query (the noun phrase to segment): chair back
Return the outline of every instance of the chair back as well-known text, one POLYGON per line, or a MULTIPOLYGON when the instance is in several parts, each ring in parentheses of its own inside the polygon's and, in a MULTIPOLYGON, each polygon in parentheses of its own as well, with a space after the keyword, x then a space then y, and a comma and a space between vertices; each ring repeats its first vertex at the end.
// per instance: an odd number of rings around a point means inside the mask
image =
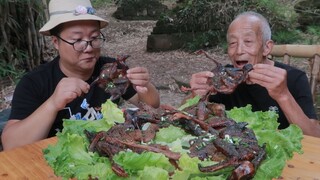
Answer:
POLYGON ((290 64, 290 59, 291 57, 304 59, 309 61, 310 68, 310 72, 307 72, 309 76, 309 81, 313 97, 314 102, 316 102, 316 96, 317 84, 320 78, 320 73, 319 75, 320 67, 320 45, 299 45, 286 44, 282 45, 274 45, 274 46, 271 53, 271 58, 276 57, 283 57, 283 62, 286 64, 290 64))

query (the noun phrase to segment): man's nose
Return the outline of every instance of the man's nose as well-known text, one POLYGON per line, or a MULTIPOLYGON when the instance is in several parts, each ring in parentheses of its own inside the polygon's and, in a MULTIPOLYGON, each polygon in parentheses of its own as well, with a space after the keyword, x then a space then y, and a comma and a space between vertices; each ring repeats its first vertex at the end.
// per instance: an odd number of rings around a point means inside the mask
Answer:
POLYGON ((239 42, 237 48, 237 54, 242 54, 243 52, 243 46, 244 48, 243 43, 244 42, 239 42))
POLYGON ((89 52, 93 50, 92 43, 92 41, 88 41, 90 42, 86 42, 88 43, 86 49, 85 47, 84 52, 89 52))

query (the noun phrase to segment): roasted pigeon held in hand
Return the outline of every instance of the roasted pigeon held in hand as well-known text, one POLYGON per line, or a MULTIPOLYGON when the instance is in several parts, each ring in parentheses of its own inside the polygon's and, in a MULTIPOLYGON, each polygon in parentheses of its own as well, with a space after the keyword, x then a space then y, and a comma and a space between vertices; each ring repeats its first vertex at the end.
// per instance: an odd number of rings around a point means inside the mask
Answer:
MULTIPOLYGON (((210 89, 209 93, 215 93, 217 92, 227 94, 231 93, 235 90, 238 85, 246 81, 248 77, 248 72, 250 72, 253 68, 252 64, 246 64, 241 68, 226 67, 208 55, 205 51, 201 50, 198 51, 194 53, 199 54, 203 54, 208 58, 213 61, 216 65, 216 67, 210 71, 214 74, 214 75, 209 83, 210 86, 211 84, 212 89, 210 89)), ((181 91, 189 91, 194 89, 183 87, 182 87, 181 91)))
POLYGON ((130 83, 129 79, 126 77, 127 71, 129 68, 126 63, 125 64, 126 59, 130 57, 129 55, 126 55, 122 56, 118 56, 115 62, 111 63, 106 63, 101 69, 99 76, 92 82, 90 86, 92 86, 96 84, 106 92, 111 94, 111 98, 109 99, 113 100, 117 99, 126 92, 127 88, 129 87, 130 83))

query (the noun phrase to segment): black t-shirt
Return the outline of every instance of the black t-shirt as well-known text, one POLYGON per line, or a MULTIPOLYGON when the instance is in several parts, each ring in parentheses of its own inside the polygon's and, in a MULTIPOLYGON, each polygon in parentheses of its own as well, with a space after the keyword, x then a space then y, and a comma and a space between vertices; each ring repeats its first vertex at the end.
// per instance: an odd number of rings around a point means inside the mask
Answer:
MULTIPOLYGON (((256 84, 250 85, 243 83, 237 87, 233 93, 229 94, 219 94, 209 96, 209 101, 224 104, 227 111, 235 107, 244 107, 251 103, 253 111, 264 111, 273 110, 277 112, 279 116, 278 121, 280 123, 279 128, 280 130, 289 126, 289 123, 283 112, 277 102, 269 96, 266 88, 256 84)), ((313 119, 317 119, 317 117, 313 104, 312 96, 309 83, 306 74, 302 71, 293 67, 284 64, 279 62, 275 62, 275 66, 287 70, 287 82, 288 88, 292 95, 304 112, 308 117, 313 119)))
MULTIPOLYGON (((52 95, 57 85, 62 78, 66 77, 61 70, 59 66, 59 56, 50 62, 42 65, 25 75, 16 86, 12 102, 12 110, 9 119, 16 119, 20 120, 24 119, 30 115, 52 95)), ((106 102, 106 100, 110 98, 110 94, 107 93, 101 88, 96 85, 90 88, 89 92, 81 97, 76 98, 73 101, 66 105, 65 109, 59 111, 49 133, 48 137, 54 136, 57 131, 61 131, 63 127, 62 122, 63 119, 81 119, 88 116, 86 116, 90 107, 90 113, 93 108, 95 110, 93 114, 99 113, 99 109, 102 103, 106 102), (88 106, 81 106, 86 101, 88 106)), ((115 58, 105 57, 100 57, 96 64, 92 77, 86 81, 89 84, 95 80, 99 76, 101 67, 106 63, 111 63, 115 61, 115 58)), ((131 84, 126 93, 121 97, 126 100, 127 100, 134 96, 136 92, 131 84)), ((118 98, 115 102, 116 103, 120 102, 118 98)))

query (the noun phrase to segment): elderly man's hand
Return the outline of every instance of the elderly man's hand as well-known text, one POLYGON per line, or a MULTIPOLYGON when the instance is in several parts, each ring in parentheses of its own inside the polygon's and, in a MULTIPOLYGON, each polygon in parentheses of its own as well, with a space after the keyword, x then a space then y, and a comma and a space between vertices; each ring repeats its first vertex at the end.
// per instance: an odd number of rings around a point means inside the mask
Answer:
POLYGON ((212 89, 208 83, 209 79, 213 77, 213 73, 209 71, 202 71, 204 72, 199 72, 192 75, 190 82, 190 86, 193 91, 194 94, 197 95, 203 96, 207 94, 208 93, 210 89, 212 89))
POLYGON ((137 92, 142 93, 146 93, 148 90, 147 86, 148 86, 150 79, 149 73, 147 69, 143 67, 133 67, 135 68, 130 68, 127 72, 127 76, 129 80, 130 80, 137 92))
POLYGON ((289 92, 286 79, 287 79, 287 74, 286 70, 276 67, 272 65, 264 64, 256 64, 251 72, 249 72, 250 81, 253 83, 258 84, 266 88, 270 96, 274 99, 278 101, 279 100, 286 97, 286 96, 289 92))

